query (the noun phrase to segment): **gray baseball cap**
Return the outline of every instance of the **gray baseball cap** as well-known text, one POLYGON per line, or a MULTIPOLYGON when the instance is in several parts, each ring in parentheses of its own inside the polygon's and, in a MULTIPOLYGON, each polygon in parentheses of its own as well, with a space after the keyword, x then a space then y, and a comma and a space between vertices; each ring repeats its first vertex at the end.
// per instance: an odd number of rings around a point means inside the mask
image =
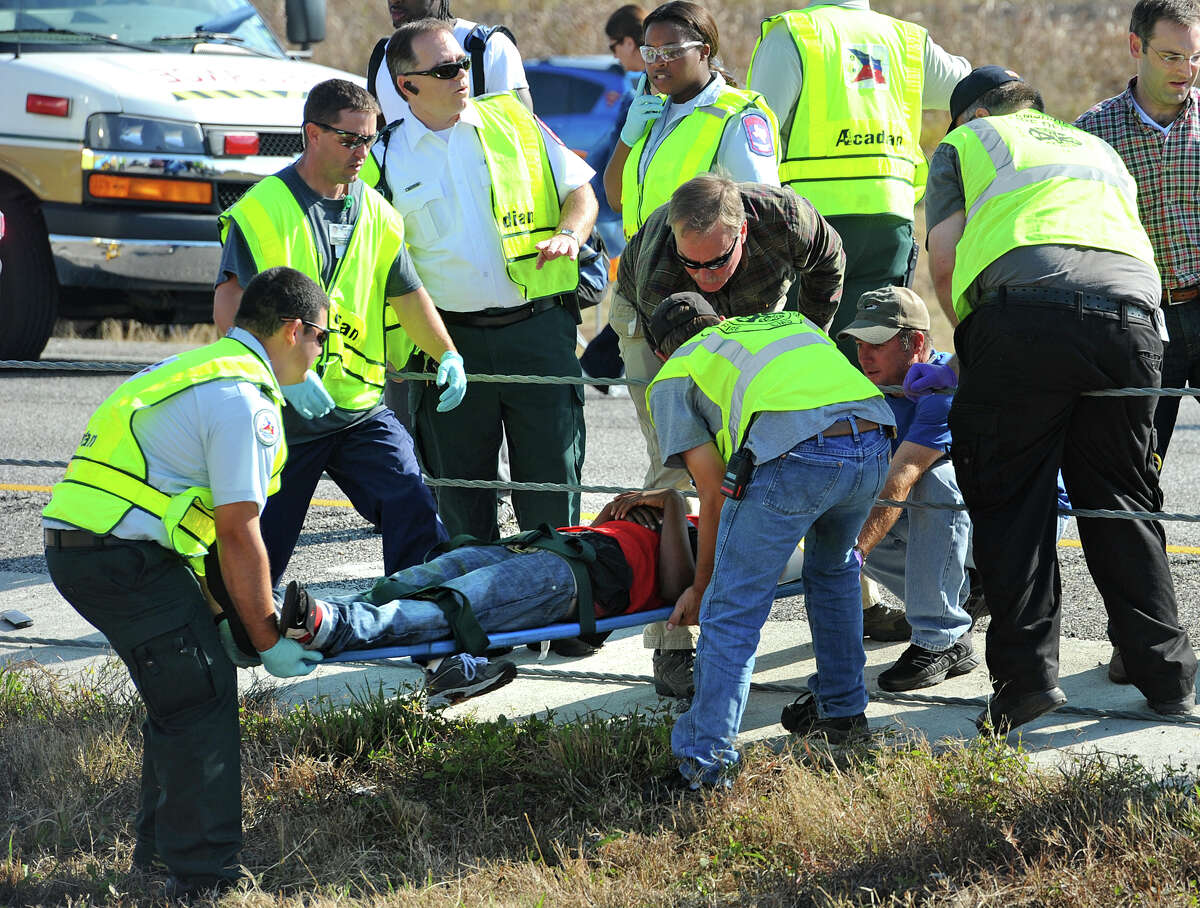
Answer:
POLYGON ((930 332, 930 319, 928 309, 919 295, 909 288, 893 286, 887 286, 863 294, 857 304, 855 320, 838 333, 839 340, 848 336, 872 344, 882 344, 893 338, 903 327, 930 332))

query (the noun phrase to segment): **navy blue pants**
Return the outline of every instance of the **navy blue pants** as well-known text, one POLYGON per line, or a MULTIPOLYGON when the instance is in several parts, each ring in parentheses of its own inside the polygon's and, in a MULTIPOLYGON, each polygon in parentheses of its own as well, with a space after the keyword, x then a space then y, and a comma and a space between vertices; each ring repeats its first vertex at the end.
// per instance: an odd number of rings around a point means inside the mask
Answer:
POLYGON ((363 518, 382 529, 385 575, 421 563, 432 546, 448 538, 438 514, 433 496, 422 480, 411 437, 390 410, 383 409, 359 423, 321 438, 290 445, 279 491, 269 499, 259 522, 270 561, 272 584, 277 584, 285 571, 298 539, 308 507, 322 472, 326 470, 363 518))

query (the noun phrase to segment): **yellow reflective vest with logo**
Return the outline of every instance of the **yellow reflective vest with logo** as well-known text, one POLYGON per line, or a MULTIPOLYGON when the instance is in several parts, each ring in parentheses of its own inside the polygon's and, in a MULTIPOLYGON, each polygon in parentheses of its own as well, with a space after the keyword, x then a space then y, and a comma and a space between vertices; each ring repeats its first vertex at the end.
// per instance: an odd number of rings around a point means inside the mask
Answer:
POLYGON ((638 177, 650 129, 646 130, 631 150, 623 168, 621 197, 623 228, 627 239, 633 236, 655 209, 668 202, 675 189, 698 174, 712 170, 726 129, 731 124, 740 123, 740 115, 748 109, 757 108, 768 121, 777 158, 780 145, 777 120, 760 93, 726 86, 712 104, 698 107, 676 124, 655 151, 647 166, 643 177, 638 177))
POLYGON ((82 441, 68 464, 64 478, 56 484, 43 515, 100 535, 109 534, 132 509, 137 508, 161 519, 173 549, 197 567, 215 540, 212 493, 209 488, 192 487, 171 496, 147 482, 147 464, 133 423, 138 413, 196 385, 231 378, 257 385, 274 406, 274 431, 279 434, 268 494, 276 493, 287 452, 282 426, 282 396, 270 366, 244 344, 232 338, 223 338, 215 343, 175 357, 125 380, 99 407, 88 422, 82 441))
POLYGON ((957 150, 963 184, 966 218, 963 235, 956 246, 951 295, 960 321, 973 311, 964 294, 984 268, 1006 253, 1020 247, 1046 244, 1079 246, 1128 254, 1154 266, 1153 250, 1138 215, 1135 182, 1117 152, 1103 140, 1038 111, 1029 109, 1010 114, 976 119, 952 131, 943 141, 957 150))
POLYGON ((547 261, 541 270, 536 268, 538 253, 536 244, 557 234, 561 214, 558 192, 537 119, 510 91, 482 96, 472 101, 484 124, 478 133, 491 180, 494 215, 509 279, 519 288, 526 301, 574 291, 578 284, 578 264, 566 255, 547 261))
POLYGON ((822 216, 857 214, 894 214, 912 220, 915 203, 924 196, 927 166, 920 144, 926 30, 920 26, 867 10, 857 10, 834 6, 816 6, 784 13, 764 20, 759 41, 776 27, 788 28, 801 60, 803 82, 780 167, 780 182, 811 201, 822 216))
POLYGON ((725 461, 742 445, 752 417, 758 412, 810 410, 834 404, 882 397, 875 385, 850 364, 826 334, 797 313, 781 312, 730 318, 699 333, 676 351, 665 363, 646 391, 648 404, 653 387, 661 381, 688 377, 703 395, 720 408, 723 422, 714 440, 725 461))
POLYGON ((286 265, 301 271, 323 287, 329 299, 329 337, 315 368, 338 408, 353 411, 366 410, 378 404, 385 386, 387 361, 402 367, 414 348, 386 300, 386 279, 403 244, 403 223, 399 214, 374 190, 364 185, 361 207, 346 251, 337 263, 330 284, 323 282, 316 242, 306 215, 285 183, 275 175, 259 181, 219 218, 221 239, 225 243, 230 219, 238 224, 258 271, 286 265))

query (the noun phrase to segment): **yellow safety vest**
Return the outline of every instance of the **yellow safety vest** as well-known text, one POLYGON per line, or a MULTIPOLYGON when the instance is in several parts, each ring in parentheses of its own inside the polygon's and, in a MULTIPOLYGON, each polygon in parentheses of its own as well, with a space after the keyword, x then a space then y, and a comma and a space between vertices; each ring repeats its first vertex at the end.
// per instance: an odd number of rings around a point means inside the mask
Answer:
POLYGON ((924 58, 927 31, 920 26, 867 10, 855 10, 833 6, 818 6, 788 12, 763 20, 759 42, 775 27, 786 26, 799 52, 804 80, 780 167, 780 181, 811 202, 822 215, 893 214, 912 220, 915 203, 924 196, 927 166, 920 144, 924 58))
POLYGON ((963 183, 966 217, 964 232, 957 244, 951 294, 960 321, 973 311, 964 294, 984 268, 1004 254, 1018 247, 1049 244, 1079 246, 1125 253, 1154 266, 1153 249, 1137 213, 1136 184, 1119 155, 1105 141, 1036 110, 1029 109, 1006 115, 979 118, 952 131, 943 141, 957 150, 963 183))
POLYGON ((403 223, 400 216, 376 191, 364 185, 362 204, 346 252, 338 261, 329 286, 324 283, 314 238, 305 213, 286 184, 275 175, 258 182, 219 218, 221 241, 226 241, 230 219, 238 223, 259 272, 282 264, 299 270, 323 286, 329 299, 329 338, 315 368, 338 408, 357 412, 377 405, 386 383, 386 361, 402 366, 414 348, 386 300, 386 283, 391 267, 403 244, 403 223))
POLYGON ((193 487, 171 496, 147 482, 147 464, 133 423, 138 413, 196 385, 227 379, 239 379, 257 385, 274 404, 273 425, 264 425, 260 431, 278 433, 278 443, 267 494, 274 494, 288 452, 282 426, 282 396, 270 366, 244 344, 230 337, 174 357, 123 382, 95 411, 61 481, 55 485, 43 516, 70 524, 99 535, 109 534, 134 507, 160 518, 174 550, 198 566, 215 540, 212 493, 209 488, 193 487))
POLYGON ((778 163, 779 133, 777 119, 760 93, 726 86, 712 104, 698 107, 677 123, 652 155, 643 177, 638 177, 650 130, 649 126, 632 148, 623 168, 621 197, 623 228, 627 239, 632 237, 655 209, 668 202, 675 189, 694 176, 712 170, 726 129, 730 124, 740 122, 740 114, 756 106, 768 120, 778 163))
POLYGON ((574 291, 578 284, 578 263, 565 256, 546 262, 541 270, 536 269, 537 244, 557 234, 561 213, 557 189, 537 120, 511 91, 480 96, 472 101, 483 122, 483 128, 478 131, 491 181, 494 215, 509 278, 528 300, 574 291))
POLYGON ((699 333, 667 360, 646 390, 647 402, 656 383, 675 378, 689 378, 703 395, 721 409, 722 425, 714 440, 725 461, 741 446, 753 415, 760 412, 810 410, 834 404, 882 397, 881 392, 845 358, 828 336, 798 313, 780 312, 730 318, 699 333))

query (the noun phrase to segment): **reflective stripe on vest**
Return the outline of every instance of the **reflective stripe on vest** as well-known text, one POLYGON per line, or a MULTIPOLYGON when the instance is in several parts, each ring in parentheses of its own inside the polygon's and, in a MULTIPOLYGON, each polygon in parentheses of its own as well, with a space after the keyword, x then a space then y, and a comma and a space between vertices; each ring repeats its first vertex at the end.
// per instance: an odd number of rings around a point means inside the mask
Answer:
POLYGON ((698 107, 674 125, 655 151, 647 166, 644 176, 638 177, 650 130, 649 126, 632 148, 623 168, 621 196, 623 227, 626 238, 631 238, 655 209, 668 202, 675 189, 694 176, 712 170, 726 129, 748 108, 756 107, 764 114, 770 126, 777 159, 779 147, 778 124, 761 94, 726 86, 712 104, 698 107))
POLYGON ((547 261, 541 270, 536 268, 538 253, 536 244, 557 234, 561 214, 557 188, 537 120, 511 91, 483 96, 472 101, 484 124, 478 132, 490 176, 495 219, 508 276, 527 301, 572 291, 578 286, 578 264, 566 255, 547 261))
POLYGON ((760 412, 809 410, 838 403, 881 397, 878 388, 848 362, 828 336, 797 313, 783 312, 731 318, 705 330, 678 349, 663 366, 646 391, 648 405, 654 385, 663 380, 687 378, 694 382, 701 393, 721 409, 722 425, 714 440, 725 461, 740 447, 753 416, 760 412))
POLYGON ((133 423, 136 414, 194 386, 223 379, 237 379, 256 384, 273 403, 279 437, 268 494, 276 492, 287 451, 280 410, 282 396, 270 367, 245 345, 233 338, 223 338, 215 343, 174 357, 125 381, 98 408, 89 421, 82 441, 69 463, 63 480, 56 484, 43 515, 101 535, 111 532, 132 508, 138 508, 162 520, 168 538, 175 551, 188 558, 202 558, 216 539, 211 490, 195 486, 170 496, 146 482, 147 466, 133 423))
POLYGON ((822 215, 865 214, 894 214, 911 220, 915 203, 923 197, 928 166, 920 146, 926 30, 920 26, 870 11, 827 6, 795 10, 763 20, 759 43, 774 27, 787 27, 800 55, 803 80, 780 168, 781 182, 812 202, 822 215))
POLYGON ((275 175, 258 183, 220 217, 222 243, 227 237, 229 219, 237 221, 258 271, 285 264, 305 273, 324 288, 330 300, 329 317, 330 335, 315 368, 338 408, 354 411, 376 406, 386 383, 386 360, 402 366, 414 348, 385 298, 387 277, 403 243, 403 223, 398 213, 375 191, 364 185, 362 204, 345 254, 339 259, 328 287, 323 281, 314 238, 307 217, 287 185, 275 175))
POLYGON ((1153 250, 1138 215, 1135 183, 1118 154, 1103 140, 1032 109, 1011 114, 977 119, 952 131, 944 141, 958 151, 967 217, 963 235, 957 244, 952 282, 952 299, 960 321, 973 310, 964 293, 989 264, 1017 247, 1051 244, 1080 246, 1124 253, 1154 265, 1153 250))

